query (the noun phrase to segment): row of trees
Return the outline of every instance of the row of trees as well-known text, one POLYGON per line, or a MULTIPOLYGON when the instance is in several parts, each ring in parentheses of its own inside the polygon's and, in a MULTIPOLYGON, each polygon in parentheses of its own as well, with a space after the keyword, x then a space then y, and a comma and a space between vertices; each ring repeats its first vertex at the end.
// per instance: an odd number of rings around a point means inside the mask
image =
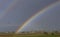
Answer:
POLYGON ((49 34, 53 35, 56 34, 60 34, 60 32, 56 31, 50 32, 41 31, 37 32, 38 31, 34 32, 33 31, 29 32, 19 32, 21 33, 25 34, 24 33, 30 34, 28 33, 35 33, 44 34, 48 35, 49 34))

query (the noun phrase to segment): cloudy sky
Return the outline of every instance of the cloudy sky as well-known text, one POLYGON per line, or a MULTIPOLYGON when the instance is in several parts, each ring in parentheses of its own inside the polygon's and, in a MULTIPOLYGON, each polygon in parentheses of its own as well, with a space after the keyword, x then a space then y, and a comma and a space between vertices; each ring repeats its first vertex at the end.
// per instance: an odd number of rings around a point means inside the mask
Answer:
POLYGON ((24 26, 24 23, 23 25, 18 31, 18 32, 21 31, 41 31, 39 30, 44 31, 60 31, 60 1, 56 3, 54 3, 54 4, 49 6, 46 8, 41 11, 43 12, 39 12, 39 13, 35 15, 36 16, 30 19, 32 20, 29 19, 26 25, 26 22, 24 26), (42 13, 42 14, 41 15, 41 13, 42 13))
POLYGON ((57 1, 58 0, 0 0, 0 31, 5 31, 3 32, 8 31, 16 31, 16 29, 24 23, 27 19, 33 15, 47 6, 57 1))

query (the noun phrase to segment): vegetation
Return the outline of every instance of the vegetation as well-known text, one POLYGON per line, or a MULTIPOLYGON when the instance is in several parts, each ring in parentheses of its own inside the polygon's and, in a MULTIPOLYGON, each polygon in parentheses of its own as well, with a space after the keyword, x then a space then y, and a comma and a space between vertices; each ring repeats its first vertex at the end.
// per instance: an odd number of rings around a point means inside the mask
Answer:
POLYGON ((53 31, 51 34, 52 35, 54 35, 53 31))
POLYGON ((58 32, 57 34, 57 30, 56 32, 52 32, 50 33, 46 32, 40 33, 42 32, 38 33, 40 32, 34 33, 28 33, 24 32, 19 34, 15 34, 14 32, 10 33, 11 32, 7 33, 0 33, 0 37, 60 37, 60 34, 58 32))
POLYGON ((45 35, 48 35, 48 32, 44 32, 45 35))

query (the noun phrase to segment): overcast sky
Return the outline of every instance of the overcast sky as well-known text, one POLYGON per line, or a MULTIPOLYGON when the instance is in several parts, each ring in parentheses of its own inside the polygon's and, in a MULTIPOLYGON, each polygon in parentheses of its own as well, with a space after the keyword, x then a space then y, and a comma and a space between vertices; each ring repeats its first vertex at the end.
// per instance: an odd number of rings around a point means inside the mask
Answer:
POLYGON ((19 30, 22 31, 41 31, 39 30, 44 31, 60 31, 60 1, 59 3, 57 2, 56 4, 52 6, 52 5, 48 7, 48 10, 47 8, 44 12, 43 10, 45 9, 41 10, 43 11, 42 14, 38 15, 37 17, 33 18, 33 20, 28 23, 27 24, 26 26, 19 30), (49 8, 49 7, 50 7, 51 8, 49 8))
POLYGON ((41 10, 45 7, 51 4, 56 1, 58 0, 15 0, 17 1, 13 0, 0 0, 0 31, 14 31, 23 23, 30 17, 34 14, 41 10), (14 1, 15 1, 15 2, 14 3, 14 1))

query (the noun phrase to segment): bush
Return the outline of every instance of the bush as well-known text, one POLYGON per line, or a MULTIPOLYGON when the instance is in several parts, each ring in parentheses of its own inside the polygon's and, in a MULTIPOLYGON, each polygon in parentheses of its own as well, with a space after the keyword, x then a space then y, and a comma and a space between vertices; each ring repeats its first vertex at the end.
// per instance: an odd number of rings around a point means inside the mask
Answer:
POLYGON ((54 33, 51 33, 51 35, 54 35, 54 33))
POLYGON ((44 32, 44 34, 48 35, 48 32, 44 32))

